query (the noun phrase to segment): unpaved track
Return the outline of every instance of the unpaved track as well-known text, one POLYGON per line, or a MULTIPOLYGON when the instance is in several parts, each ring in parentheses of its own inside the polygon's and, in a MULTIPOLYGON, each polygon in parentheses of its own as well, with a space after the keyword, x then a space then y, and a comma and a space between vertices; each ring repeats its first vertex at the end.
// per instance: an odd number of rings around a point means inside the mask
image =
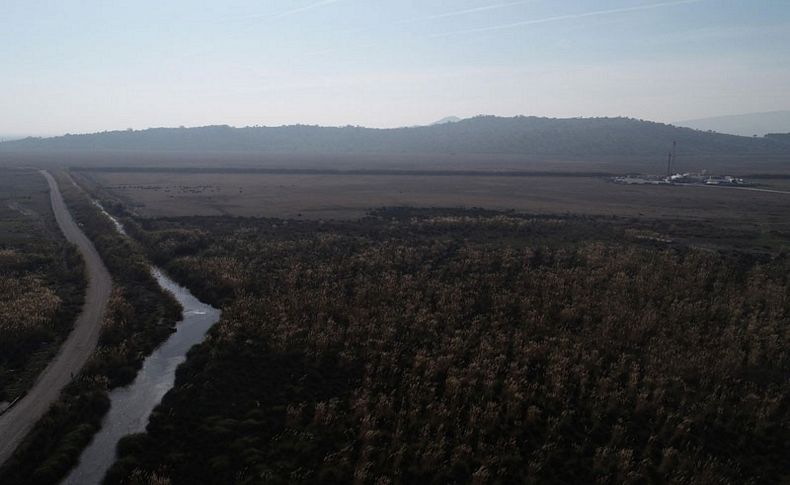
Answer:
POLYGON ((58 224, 67 239, 77 246, 85 262, 88 278, 88 286, 82 311, 76 321, 73 329, 61 347, 58 353, 41 374, 31 390, 13 407, 0 417, 0 464, 5 462, 37 421, 57 399, 61 391, 81 369, 97 345, 102 319, 112 288, 111 277, 92 243, 79 228, 72 218, 66 207, 56 182, 48 172, 40 171, 49 183, 52 208, 58 224))
POLYGON ((743 190, 748 191, 769 193, 782 194, 790 195, 790 191, 779 190, 771 189, 765 189, 749 187, 741 187, 710 185, 704 185, 704 187, 717 188, 739 190, 743 190))

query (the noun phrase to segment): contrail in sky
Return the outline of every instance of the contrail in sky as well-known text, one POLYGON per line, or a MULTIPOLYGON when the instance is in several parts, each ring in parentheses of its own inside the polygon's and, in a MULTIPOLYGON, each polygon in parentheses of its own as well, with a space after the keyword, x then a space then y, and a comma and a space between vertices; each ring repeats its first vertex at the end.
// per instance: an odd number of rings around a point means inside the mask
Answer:
POLYGON ((477 7, 428 16, 398 21, 397 24, 410 23, 445 18, 464 15, 480 12, 504 8, 521 5, 529 3, 533 3, 537 0, 522 0, 507 3, 503 3, 477 7))
POLYGON ((295 8, 281 12, 276 14, 268 15, 255 15, 247 18, 266 18, 277 19, 297 14, 308 11, 328 5, 336 3, 343 1, 344 0, 322 0, 301 7, 295 8))
POLYGON ((696 3, 702 2, 707 0, 679 0, 677 1, 665 2, 652 4, 595 11, 576 14, 571 14, 517 22, 493 26, 453 31, 435 34, 430 37, 442 37, 461 34, 485 32, 515 28, 525 26, 568 20, 590 17, 601 16, 619 13, 647 10, 680 5, 696 3))
MULTIPOLYGON (((427 16, 403 19, 394 21, 386 25, 391 25, 395 26, 447 18, 500 9, 537 2, 539 0, 521 0, 505 3, 495 4, 437 14, 427 16)), ((338 31, 341 33, 350 33, 374 30, 378 27, 367 26, 338 31)))

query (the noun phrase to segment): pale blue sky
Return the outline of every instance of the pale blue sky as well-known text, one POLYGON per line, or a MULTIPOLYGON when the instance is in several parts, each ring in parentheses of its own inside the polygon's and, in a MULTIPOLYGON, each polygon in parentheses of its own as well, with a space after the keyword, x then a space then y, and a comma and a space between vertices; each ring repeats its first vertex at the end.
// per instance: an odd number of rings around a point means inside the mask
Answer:
POLYGON ((478 114, 559 116, 628 116, 665 121, 790 108, 790 0, 419 0, 323 0, 216 1, 0 0, 0 133, 57 134, 156 126, 321 124, 387 127, 420 124, 450 115, 465 117, 478 114))

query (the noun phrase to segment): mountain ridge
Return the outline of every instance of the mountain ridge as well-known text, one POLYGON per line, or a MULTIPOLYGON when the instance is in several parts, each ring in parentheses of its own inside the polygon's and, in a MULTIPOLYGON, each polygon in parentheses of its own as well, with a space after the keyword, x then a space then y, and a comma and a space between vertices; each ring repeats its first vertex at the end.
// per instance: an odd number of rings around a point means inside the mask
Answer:
POLYGON ((274 127, 234 127, 223 125, 188 128, 151 128, 143 130, 110 131, 83 135, 67 135, 50 138, 32 138, 0 143, 0 151, 109 150, 152 151, 203 151, 212 152, 233 151, 267 153, 349 153, 500 154, 584 157, 589 156, 653 156, 666 154, 675 140, 683 152, 687 154, 749 154, 764 153, 790 156, 790 144, 780 137, 755 138, 705 132, 666 124, 628 118, 547 118, 520 116, 512 117, 478 116, 451 123, 405 128, 323 127, 315 125, 293 125, 274 127))

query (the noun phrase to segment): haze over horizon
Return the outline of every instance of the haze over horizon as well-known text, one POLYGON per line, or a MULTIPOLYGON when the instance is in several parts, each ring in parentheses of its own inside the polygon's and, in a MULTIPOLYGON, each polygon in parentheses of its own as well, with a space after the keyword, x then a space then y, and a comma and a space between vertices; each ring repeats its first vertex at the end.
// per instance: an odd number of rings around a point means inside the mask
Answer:
POLYGON ((657 1, 623 0, 550 2, 545 0, 462 0, 450 3, 434 0, 415 3, 350 0, 314 0, 257 2, 240 0, 196 7, 184 0, 162 3, 144 1, 126 5, 69 1, 46 4, 12 0, 5 5, 0 32, 0 59, 5 69, 0 81, 0 134, 53 135, 163 126, 320 124, 383 127, 422 125, 452 115, 464 118, 480 114, 562 117, 623 116, 666 122, 790 108, 790 4, 778 1, 696 0, 657 1))

